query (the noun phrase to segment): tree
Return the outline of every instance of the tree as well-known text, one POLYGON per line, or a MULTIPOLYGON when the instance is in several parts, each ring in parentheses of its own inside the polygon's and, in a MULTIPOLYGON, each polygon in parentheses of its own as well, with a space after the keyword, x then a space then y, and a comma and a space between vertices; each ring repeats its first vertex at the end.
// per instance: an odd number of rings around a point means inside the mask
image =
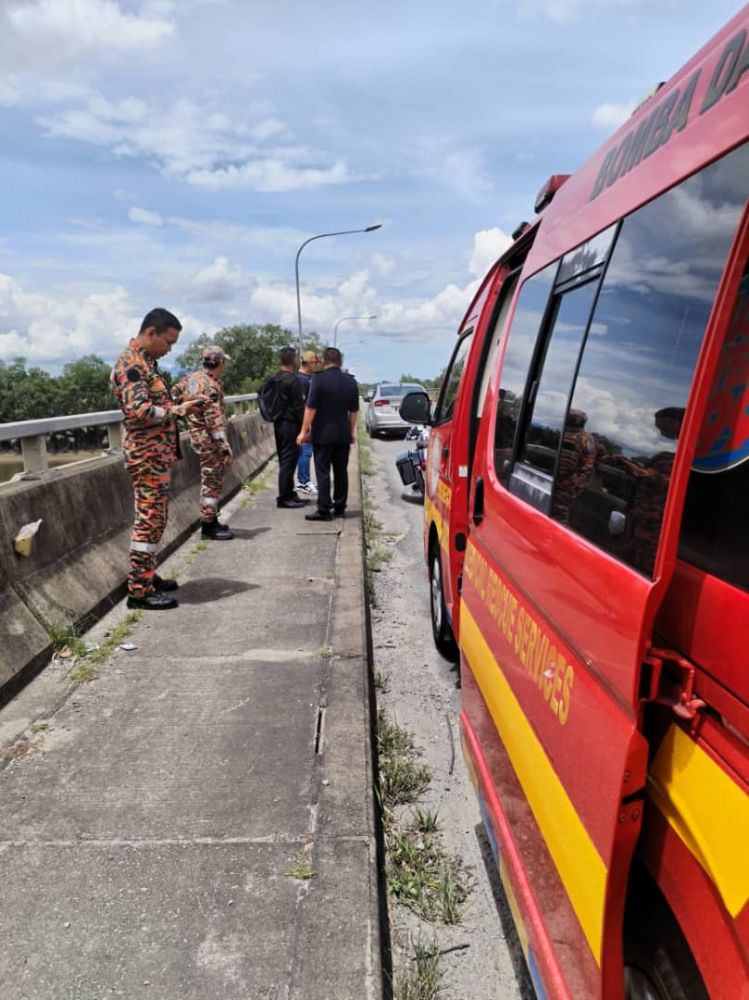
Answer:
MULTIPOLYGON (((277 370, 279 362, 278 356, 281 348, 288 345, 297 347, 294 335, 287 329, 274 324, 259 325, 241 325, 224 328, 211 336, 203 332, 177 359, 178 373, 180 377, 187 372, 195 370, 202 366, 202 350, 210 344, 215 343, 232 359, 225 368, 224 385, 227 394, 234 394, 254 392, 266 377, 277 370)), ((322 348, 316 333, 305 336, 304 350, 311 349, 321 352, 322 348)))
MULTIPOLYGON (((110 382, 110 366, 96 355, 87 355, 79 360, 66 364, 61 375, 58 379, 58 396, 60 408, 59 413, 70 414, 110 410, 116 408, 116 403, 110 382)), ((68 433, 68 441, 75 449, 99 447, 102 442, 103 434, 101 428, 79 428, 68 433)))

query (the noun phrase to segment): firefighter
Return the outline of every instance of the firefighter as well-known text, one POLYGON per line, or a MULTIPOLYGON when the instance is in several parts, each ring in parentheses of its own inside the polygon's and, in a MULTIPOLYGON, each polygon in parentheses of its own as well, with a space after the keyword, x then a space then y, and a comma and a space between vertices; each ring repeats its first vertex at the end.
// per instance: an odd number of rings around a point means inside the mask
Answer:
POLYGON ((197 400, 200 407, 187 418, 192 447, 199 457, 201 474, 200 504, 201 534, 204 539, 221 540, 231 540, 234 536, 230 529, 219 522, 217 508, 221 498, 225 466, 232 462, 232 451, 228 440, 223 388, 221 381, 226 362, 230 359, 219 346, 212 345, 205 348, 202 355, 203 367, 179 381, 172 390, 172 397, 178 404, 186 400, 197 400))
POLYGON ((574 501, 589 482, 596 457, 596 445, 592 434, 585 429, 588 417, 584 411, 570 408, 563 436, 554 499, 554 517, 568 525, 570 517, 570 509, 574 501))
POLYGON ((128 607, 150 610, 163 610, 176 607, 178 602, 169 592, 177 589, 177 581, 161 579, 155 572, 155 552, 166 527, 170 468, 179 456, 179 440, 176 416, 187 416, 200 405, 193 400, 175 406, 163 375, 158 368, 158 359, 166 355, 178 340, 181 324, 173 314, 160 307, 147 313, 136 336, 117 360, 111 374, 113 389, 124 415, 124 436, 123 445, 125 464, 132 480, 135 503, 135 518, 129 557, 128 586, 128 607))

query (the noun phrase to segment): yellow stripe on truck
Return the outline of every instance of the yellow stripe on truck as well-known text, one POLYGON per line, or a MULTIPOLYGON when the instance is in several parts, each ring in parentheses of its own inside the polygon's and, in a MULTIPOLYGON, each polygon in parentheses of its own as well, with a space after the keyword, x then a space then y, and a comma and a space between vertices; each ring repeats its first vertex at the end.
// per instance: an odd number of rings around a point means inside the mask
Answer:
POLYGON ((473 673, 564 886, 595 960, 600 965, 607 871, 606 866, 577 812, 533 728, 464 600, 461 609, 460 645, 473 673))
POLYGON ((442 516, 435 503, 427 497, 425 499, 425 516, 428 521, 432 521, 435 525, 440 546, 449 551, 449 528, 442 516))
POLYGON ((648 777, 650 794, 656 806, 714 883, 730 914, 735 918, 749 901, 749 864, 747 860, 747 834, 749 830, 749 797, 715 760, 699 746, 678 726, 672 725, 659 748, 648 777))

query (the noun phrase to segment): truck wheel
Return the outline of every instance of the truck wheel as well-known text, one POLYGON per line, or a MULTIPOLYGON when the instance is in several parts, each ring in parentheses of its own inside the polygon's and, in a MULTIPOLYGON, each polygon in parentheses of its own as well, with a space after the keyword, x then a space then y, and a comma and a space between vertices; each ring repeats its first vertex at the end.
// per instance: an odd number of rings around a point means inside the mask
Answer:
POLYGON ((625 1000, 709 1000, 702 978, 686 941, 676 920, 661 893, 646 875, 638 880, 648 893, 629 915, 625 933, 624 948, 625 1000))
POLYGON ((439 652, 451 662, 458 662, 458 650, 451 627, 448 621, 444 599, 441 562, 439 545, 435 544, 431 549, 429 568, 431 619, 434 643, 439 652))

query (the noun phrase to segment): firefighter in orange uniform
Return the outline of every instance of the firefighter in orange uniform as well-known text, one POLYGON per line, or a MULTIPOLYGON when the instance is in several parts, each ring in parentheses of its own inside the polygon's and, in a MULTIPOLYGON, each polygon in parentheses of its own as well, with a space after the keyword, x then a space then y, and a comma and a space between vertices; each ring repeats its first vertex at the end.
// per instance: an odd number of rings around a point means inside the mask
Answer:
POLYGON ((201 407, 187 418, 192 446, 199 457, 201 473, 200 508, 202 526, 201 533, 203 538, 215 540, 231 540, 234 536, 230 529, 219 522, 217 509, 221 498, 225 466, 232 462, 232 453, 227 434, 227 422, 224 407, 224 395, 221 380, 226 361, 231 360, 219 346, 211 345, 203 350, 203 368, 183 378, 172 388, 172 397, 178 404, 186 400, 197 400, 201 407))
POLYGON ((176 417, 189 415, 199 405, 193 401, 175 405, 157 362, 170 351, 178 339, 182 324, 173 314, 158 307, 146 315, 136 336, 117 360, 111 374, 113 389, 124 415, 124 438, 123 445, 126 467, 132 479, 135 503, 135 520, 130 549, 128 580, 128 606, 148 610, 161 610, 176 607, 178 602, 169 592, 177 589, 177 581, 161 579, 155 572, 155 553, 164 531, 167 519, 170 467, 179 456, 179 440, 176 417))

